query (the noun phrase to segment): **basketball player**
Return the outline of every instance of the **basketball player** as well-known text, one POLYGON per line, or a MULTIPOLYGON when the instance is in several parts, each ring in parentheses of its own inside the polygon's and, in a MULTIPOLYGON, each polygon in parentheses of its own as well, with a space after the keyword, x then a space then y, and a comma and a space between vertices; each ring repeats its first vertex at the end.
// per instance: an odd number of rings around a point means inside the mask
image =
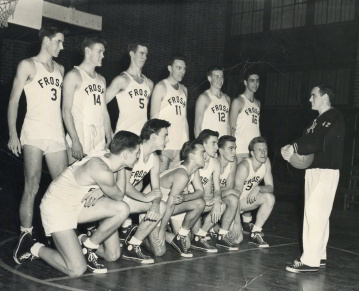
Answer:
POLYGON ((187 88, 181 83, 186 71, 186 66, 184 57, 180 55, 173 55, 168 62, 169 76, 165 79, 156 84, 153 91, 151 103, 151 109, 150 114, 151 118, 157 118, 167 120, 171 123, 171 127, 168 129, 169 141, 166 145, 166 147, 162 152, 161 172, 169 168, 171 163, 172 163, 171 167, 179 164, 180 160, 180 151, 183 144, 189 140, 189 133, 187 117, 187 88))
POLYGON ((239 206, 232 231, 233 235, 233 240, 235 241, 239 238, 242 240, 240 216, 240 212, 251 211, 258 208, 255 224, 251 226, 251 231, 249 244, 255 245, 260 248, 269 247, 268 243, 263 240, 262 228, 270 215, 275 203, 274 189, 273 184, 273 179, 270 160, 267 156, 267 143, 265 138, 261 137, 255 137, 250 142, 249 146, 250 156, 237 165, 237 168, 235 180, 235 189, 240 192, 240 197, 239 206), (262 180, 264 181, 264 186, 259 186, 262 180))
MULTIPOLYGON (((252 70, 247 70, 244 75, 243 82, 245 86, 245 92, 232 101, 229 117, 231 127, 232 135, 236 137, 237 151, 237 163, 240 163, 244 159, 249 157, 248 146, 250 142, 253 138, 261 135, 259 126, 260 112, 260 101, 255 98, 255 94, 259 87, 259 75, 252 70)), ((250 212, 243 213, 243 229, 245 233, 249 233, 251 225, 252 217, 250 212)))
MULTIPOLYGON (((204 166, 206 157, 205 149, 199 140, 185 143, 181 150, 181 155, 183 159, 183 164, 165 171, 160 174, 160 187, 162 194, 162 200, 167 202, 165 215, 163 217, 160 226, 154 230, 151 234, 153 241, 157 240, 158 243, 149 245, 152 251, 156 256, 162 256, 166 251, 164 240, 173 246, 178 253, 183 257, 193 257, 193 255, 188 249, 190 248, 189 241, 189 233, 192 228, 203 212, 205 206, 205 202, 202 197, 204 193, 198 170, 204 166), (176 235, 165 231, 167 224, 171 220, 173 230, 176 235), (188 186, 191 182, 194 189, 194 193, 188 193, 188 186)), ((143 191, 148 193, 150 186, 143 191)))
POLYGON ((218 132, 207 129, 204 129, 199 135, 197 139, 202 141, 204 147, 207 155, 204 167, 199 169, 199 173, 204 190, 204 199, 206 202, 206 207, 204 211, 206 213, 210 212, 205 218, 201 226, 200 218, 192 230, 195 235, 192 241, 191 248, 207 252, 217 252, 218 250, 206 242, 206 236, 209 230, 221 219, 221 226, 219 230, 219 237, 217 234, 216 246, 223 247, 229 250, 238 250, 238 247, 232 244, 226 235, 232 223, 235 216, 238 204, 238 196, 231 194, 229 194, 222 199, 221 195, 220 182, 221 163, 216 157, 218 149, 218 132))
MULTIPOLYGON (((132 236, 125 241, 125 247, 123 255, 125 259, 137 261, 143 264, 155 263, 152 258, 143 254, 141 250, 141 245, 144 239, 151 233, 165 213, 165 203, 161 199, 160 180, 159 176, 160 170, 160 159, 154 151, 163 150, 168 140, 168 128, 171 124, 165 120, 155 119, 148 120, 142 129, 141 134, 142 143, 140 147, 140 157, 133 167, 131 171, 126 169, 120 171, 120 175, 117 182, 119 186, 126 194, 124 201, 129 205, 131 214, 136 213, 146 213, 145 217, 136 228, 130 227, 125 228, 125 237, 132 236), (153 191, 145 195, 139 191, 142 189, 142 180, 149 172, 153 191), (125 178, 125 183, 122 182, 125 178), (125 184, 125 187, 121 186, 125 184)), ((157 243, 150 239, 150 243, 157 243)))
POLYGON ((194 134, 196 138, 203 129, 210 129, 219 132, 219 136, 231 134, 229 119, 230 97, 225 94, 221 91, 224 81, 223 68, 216 66, 212 66, 207 73, 207 78, 210 84, 210 88, 201 94, 196 101, 194 134))
POLYGON ((50 185, 42 200, 40 207, 42 220, 46 235, 51 234, 57 250, 46 247, 40 243, 33 243, 30 234, 26 232, 21 236, 20 243, 14 255, 15 261, 20 264, 34 257, 39 257, 58 270, 72 277, 80 276, 87 270, 96 273, 106 273, 107 269, 97 261, 98 255, 108 261, 116 261, 120 255, 120 245, 117 230, 129 214, 129 209, 126 203, 122 201, 125 195, 117 186, 113 173, 125 167, 132 167, 137 160, 139 155, 140 138, 131 132, 121 131, 115 135, 110 147, 110 151, 104 150, 89 155, 81 160, 74 163, 70 166, 56 179, 50 185), (75 230, 78 224, 99 221, 99 226, 90 237, 81 236, 77 237, 75 230), (104 192, 92 191, 99 188, 104 192))
POLYGON ((303 231, 303 252, 301 258, 290 265, 286 267, 286 271, 300 273, 311 272, 317 272, 319 267, 325 267, 327 257, 326 248, 329 237, 329 220, 339 180, 339 171, 342 166, 343 153, 345 129, 345 123, 342 113, 331 105, 335 95, 333 90, 325 84, 320 84, 312 88, 310 100, 312 109, 318 111, 319 115, 304 131, 302 137, 294 141, 291 145, 287 145, 283 147, 281 152, 284 159, 289 161, 291 156, 295 153, 302 155, 314 154, 314 159, 310 167, 306 169, 305 178, 305 201, 303 231))
POLYGON ((20 206, 20 222, 21 238, 25 232, 32 234, 32 226, 34 202, 40 183, 42 167, 42 158, 45 157, 52 179, 58 176, 66 167, 68 163, 66 152, 66 148, 60 107, 61 101, 62 82, 64 73, 64 68, 53 60, 63 49, 64 35, 62 31, 52 26, 41 27, 39 34, 41 45, 40 52, 34 57, 23 60, 19 63, 13 85, 8 108, 8 115, 9 137, 8 147, 18 158, 23 149, 25 181, 24 190, 20 206), (19 140, 16 128, 18 105, 23 89, 26 95, 27 109, 19 140))
POLYGON ((82 44, 82 51, 84 58, 82 62, 79 66, 75 66, 71 71, 67 73, 64 79, 63 93, 64 97, 63 106, 63 117, 68 133, 66 137, 68 144, 68 158, 70 164, 76 160, 81 159, 86 155, 92 151, 101 150, 109 147, 112 137, 112 133, 109 115, 107 109, 105 98, 106 81, 103 77, 95 71, 95 68, 102 66, 102 60, 104 56, 106 41, 97 37, 85 38, 82 44))
POLYGON ((153 87, 153 82, 142 74, 142 69, 146 61, 148 52, 148 44, 135 40, 128 45, 128 51, 130 58, 130 64, 129 68, 114 79, 106 91, 106 102, 108 103, 116 96, 119 109, 119 117, 117 123, 115 132, 122 130, 127 130, 140 135, 143 126, 147 120, 147 108, 149 100, 153 87))

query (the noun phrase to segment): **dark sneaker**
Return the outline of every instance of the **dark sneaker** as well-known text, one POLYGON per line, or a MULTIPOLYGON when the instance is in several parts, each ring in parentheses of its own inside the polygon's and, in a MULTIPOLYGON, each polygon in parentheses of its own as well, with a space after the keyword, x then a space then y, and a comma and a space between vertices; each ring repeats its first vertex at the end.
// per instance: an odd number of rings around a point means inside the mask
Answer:
POLYGON ((170 243, 182 257, 186 257, 188 258, 193 257, 193 254, 189 251, 188 250, 186 242, 186 236, 182 236, 178 234, 173 238, 173 239, 171 243, 170 243))
POLYGON ((295 260, 293 264, 287 266, 286 269, 287 271, 295 273, 304 273, 317 272, 319 268, 317 267, 313 267, 303 264, 301 261, 295 260))
POLYGON ((249 244, 255 245, 256 246, 260 248, 265 248, 269 247, 269 244, 264 241, 263 238, 264 234, 260 232, 252 232, 250 238, 249 244))
POLYGON ((250 222, 248 223, 244 222, 242 223, 243 233, 246 234, 250 234, 253 228, 254 224, 250 222))
POLYGON ((218 234, 214 232, 210 232, 206 235, 205 240, 207 241, 211 241, 216 242, 218 235, 218 234))
POLYGON ((205 237, 200 237, 202 236, 195 235, 193 240, 191 244, 191 248, 202 251, 210 253, 216 253, 219 251, 216 248, 208 244, 205 237))
POLYGON ((83 247, 82 250, 86 260, 88 270, 91 272, 101 274, 107 273, 107 268, 102 264, 98 263, 98 256, 95 254, 94 250, 89 248, 83 247))
POLYGON ((327 260, 326 259, 322 259, 321 261, 320 259, 320 268, 325 268, 326 266, 326 262, 327 260))
POLYGON ((34 256, 31 254, 30 250, 34 243, 34 242, 30 233, 28 232, 22 232, 20 235, 18 242, 13 253, 13 257, 15 261, 17 264, 21 264, 26 261, 28 260, 32 260, 34 256))
POLYGON ((135 226, 131 225, 125 228, 121 227, 119 230, 119 238, 121 242, 125 241, 131 231, 131 229, 135 226))
POLYGON ((227 249, 231 251, 239 250, 239 247, 232 243, 229 238, 228 235, 222 235, 218 234, 216 242, 216 246, 222 247, 227 249))
POLYGON ((133 260, 141 263, 142 264, 152 264, 154 263, 154 259, 153 259, 149 256, 143 254, 141 249, 140 245, 127 244, 126 242, 122 257, 127 260, 133 260))
POLYGON ((95 225, 89 227, 87 227, 86 231, 86 235, 89 237, 93 236, 92 235, 96 230, 97 229, 95 225))

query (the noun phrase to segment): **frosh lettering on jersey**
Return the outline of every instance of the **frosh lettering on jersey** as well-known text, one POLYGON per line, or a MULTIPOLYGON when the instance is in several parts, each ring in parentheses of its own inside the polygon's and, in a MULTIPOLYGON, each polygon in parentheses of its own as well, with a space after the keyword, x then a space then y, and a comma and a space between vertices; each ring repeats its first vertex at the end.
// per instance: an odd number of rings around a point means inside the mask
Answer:
POLYGON ((201 181, 203 186, 205 186, 209 181, 210 180, 206 177, 204 177, 200 176, 201 181))
POLYGON ((62 82, 60 82, 60 80, 56 78, 55 80, 53 77, 45 77, 43 78, 38 80, 38 84, 42 87, 40 88, 44 88, 44 86, 46 86, 53 85, 57 87, 62 88, 62 82))
POLYGON ((260 110, 256 109, 258 108, 253 107, 251 108, 249 108, 245 110, 245 112, 247 115, 254 114, 258 114, 256 115, 260 116, 260 110))
POLYGON ((219 111, 221 111, 225 113, 229 113, 229 108, 227 106, 219 104, 220 105, 216 105, 212 107, 211 108, 212 112, 215 113, 219 111))
POLYGON ((135 89, 133 90, 128 92, 129 96, 132 98, 139 96, 144 97, 148 99, 149 97, 148 91, 146 90, 139 89, 135 89))
POLYGON ((104 87, 103 89, 101 85, 99 85, 93 84, 88 86, 84 89, 88 96, 90 93, 97 92, 101 94, 105 93, 104 92, 104 87))
POLYGON ((133 186, 137 184, 137 183, 141 181, 148 172, 143 170, 139 170, 139 171, 132 172, 131 175, 131 179, 133 180, 132 184, 133 186))
POLYGON ((262 179, 260 178, 262 177, 256 176, 251 179, 246 180, 244 184, 244 189, 248 191, 251 190, 251 189, 254 184, 254 183, 259 184, 262 179))
POLYGON ((186 106, 186 100, 183 98, 178 97, 180 96, 173 96, 175 97, 171 97, 167 100, 168 102, 171 106, 177 104, 179 104, 183 106, 184 109, 186 106))

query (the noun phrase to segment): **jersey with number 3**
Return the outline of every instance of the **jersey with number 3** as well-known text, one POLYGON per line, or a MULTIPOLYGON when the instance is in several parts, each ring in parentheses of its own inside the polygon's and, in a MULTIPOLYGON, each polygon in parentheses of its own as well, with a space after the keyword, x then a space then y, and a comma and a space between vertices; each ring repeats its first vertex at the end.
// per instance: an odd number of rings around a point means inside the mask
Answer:
POLYGON ((36 73, 32 81, 24 86, 24 91, 26 96, 27 106, 27 110, 23 126, 21 132, 21 141, 25 135, 27 139, 49 139, 64 142, 64 132, 61 111, 61 97, 63 77, 62 76, 58 64, 53 60, 53 72, 48 72, 43 65, 36 58, 32 58, 36 68, 36 73))
POLYGON ((151 92, 148 82, 147 78, 143 75, 143 81, 141 84, 134 80, 133 77, 126 72, 122 72, 130 79, 130 82, 125 90, 117 94, 116 97, 119 109, 119 118, 116 127, 116 132, 123 130, 130 131, 138 135, 140 135, 143 126, 147 120, 147 110, 149 99, 151 92))
POLYGON ((249 153, 248 146, 251 140, 255 137, 260 136, 259 123, 260 113, 260 109, 258 105, 255 101, 251 103, 244 95, 240 95, 244 101, 244 105, 242 111, 238 115, 236 125, 235 138, 236 136, 236 147, 237 145, 236 153, 239 154, 249 153))
POLYGON ((251 190, 261 182, 264 177, 266 170, 265 163, 261 165, 257 171, 254 171, 252 163, 250 158, 248 158, 244 160, 247 161, 249 165, 249 173, 244 183, 243 189, 240 197, 241 199, 247 197, 251 190))
POLYGON ((179 84, 178 90, 174 89, 168 81, 165 78, 163 81, 166 87, 166 94, 161 102, 161 107, 158 118, 169 121, 171 125, 168 129, 168 136, 169 140, 166 145, 165 150, 180 150, 185 142, 189 140, 188 134, 185 129, 187 121, 186 113, 187 109, 187 97, 185 93, 181 84, 179 84))

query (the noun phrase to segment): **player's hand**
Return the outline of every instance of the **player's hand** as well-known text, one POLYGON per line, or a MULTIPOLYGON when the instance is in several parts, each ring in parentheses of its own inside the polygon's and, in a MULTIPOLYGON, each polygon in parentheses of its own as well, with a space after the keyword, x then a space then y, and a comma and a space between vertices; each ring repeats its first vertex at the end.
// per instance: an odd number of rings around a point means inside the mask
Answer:
POLYGON ((90 207, 95 205, 99 199, 103 197, 104 195, 103 191, 101 189, 97 189, 91 191, 84 196, 81 202, 83 203, 84 201, 84 207, 90 207))
POLYGON ((72 149, 71 147, 72 153, 72 157, 78 160, 80 160, 84 157, 83 148, 80 142, 80 141, 77 140, 72 142, 72 149))
POLYGON ((285 160, 289 162, 290 159, 294 152, 294 149, 292 145, 287 145, 281 148, 281 154, 284 160, 285 160))
POLYGON ((21 153, 21 144, 19 139, 16 135, 16 137, 10 137, 8 144, 8 147, 12 152, 15 156, 19 157, 19 156, 21 153))
POLYGON ((214 203, 214 204, 211 211, 211 219, 212 223, 217 223, 219 220, 221 216, 221 204, 217 202, 218 203, 214 203))
POLYGON ((160 189, 155 189, 153 190, 146 195, 146 201, 149 202, 150 202, 157 198, 162 198, 162 193, 160 189))
POLYGON ((258 194, 260 190, 260 187, 259 186, 255 186, 248 195, 247 198, 247 203, 250 204, 254 203, 256 201, 258 194))
POLYGON ((160 209, 159 204, 152 204, 152 205, 147 212, 144 220, 147 221, 145 220, 153 221, 157 221, 160 217, 160 209))
POLYGON ((182 204, 180 203, 184 202, 184 195, 181 193, 177 195, 174 195, 173 198, 174 204, 182 204))

